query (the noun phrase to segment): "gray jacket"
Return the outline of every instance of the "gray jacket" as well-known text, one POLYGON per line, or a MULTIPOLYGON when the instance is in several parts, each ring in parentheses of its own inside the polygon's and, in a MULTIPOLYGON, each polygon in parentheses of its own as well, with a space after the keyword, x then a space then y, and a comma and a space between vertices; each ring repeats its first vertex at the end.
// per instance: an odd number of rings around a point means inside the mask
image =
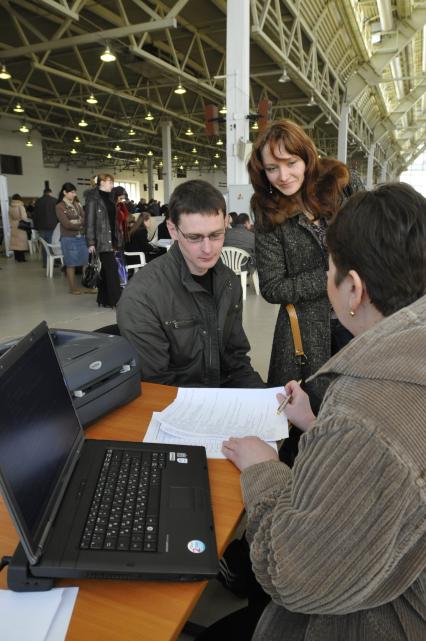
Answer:
MULTIPOLYGON (((107 209, 98 189, 94 188, 86 193, 85 208, 85 233, 88 246, 95 246, 98 253, 114 251, 115 247, 113 247, 111 229, 107 209)), ((118 242, 118 247, 121 247, 121 237, 116 224, 115 235, 118 242)))
POLYGON ((313 429, 301 437, 298 456, 292 470, 281 462, 271 461, 248 467, 240 476, 248 518, 247 531, 256 578, 273 599, 260 620, 252 641, 424 641, 426 637, 426 431, 426 295, 418 301, 376 324, 372 329, 357 337, 325 364, 317 375, 332 378, 313 429))
POLYGON ((219 260, 213 270, 213 296, 192 278, 176 241, 169 252, 146 265, 133 277, 123 293, 117 307, 117 319, 121 334, 129 340, 139 354, 142 367, 141 374, 143 380, 172 385, 217 387, 221 386, 240 387, 264 387, 260 377, 253 369, 247 354, 250 347, 242 326, 242 293, 239 278, 219 260))
MULTIPOLYGON (((282 385, 293 379, 307 378, 318 370, 321 365, 330 357, 331 344, 330 329, 330 305, 327 295, 327 258, 306 217, 300 214, 275 227, 270 231, 256 230, 255 236, 257 265, 261 293, 268 302, 281 304, 276 324, 272 348, 268 379, 268 384, 272 386, 282 385), (306 362, 301 371, 300 357, 295 356, 293 339, 286 307, 288 303, 294 304, 298 316, 306 362)), ((305 388, 311 394, 321 399, 327 385, 322 381, 316 380, 305 388)))

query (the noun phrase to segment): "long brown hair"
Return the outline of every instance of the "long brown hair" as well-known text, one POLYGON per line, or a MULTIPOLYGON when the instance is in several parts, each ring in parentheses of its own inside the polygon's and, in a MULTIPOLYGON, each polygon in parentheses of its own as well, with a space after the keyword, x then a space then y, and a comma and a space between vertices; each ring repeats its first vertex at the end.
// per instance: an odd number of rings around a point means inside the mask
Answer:
POLYGON ((143 226, 146 221, 150 220, 151 216, 149 212, 141 212, 137 220, 132 226, 129 231, 129 233, 130 237, 139 229, 143 226))
MULTIPOLYGON (((284 119, 270 124, 254 142, 251 155, 247 165, 250 178, 254 191, 251 201, 252 208, 255 214, 257 224, 263 227, 268 227, 281 223, 302 211, 308 211, 316 217, 320 214, 327 217, 331 216, 336 212, 335 203, 338 199, 337 195, 341 190, 340 181, 336 180, 330 182, 335 185, 327 196, 323 197, 319 189, 320 177, 324 172, 344 165, 336 161, 331 161, 334 165, 329 164, 326 168, 321 166, 315 144, 299 125, 289 120, 284 119), (288 153, 300 157, 305 163, 305 175, 302 187, 295 195, 287 197, 272 186, 267 178, 263 165, 261 152, 267 144, 273 156, 283 145, 288 153)), ((346 184, 349 175, 348 171, 342 181, 346 184)))

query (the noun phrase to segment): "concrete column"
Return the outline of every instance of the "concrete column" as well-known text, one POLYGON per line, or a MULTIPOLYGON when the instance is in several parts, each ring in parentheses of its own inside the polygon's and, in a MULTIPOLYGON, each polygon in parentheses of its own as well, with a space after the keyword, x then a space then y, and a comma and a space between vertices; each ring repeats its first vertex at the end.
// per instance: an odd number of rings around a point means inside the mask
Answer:
POLYGON ((162 173, 163 177, 164 199, 163 203, 168 203, 172 192, 172 165, 171 142, 171 128, 172 124, 171 121, 166 121, 161 123, 162 139, 162 153, 163 169, 162 173))
POLYGON ((387 182, 387 172, 388 162, 389 161, 385 160, 382 165, 381 170, 380 182, 383 183, 387 182))
POLYGON ((374 154, 376 143, 373 143, 370 147, 368 155, 367 170, 366 189, 368 190, 372 189, 373 185, 373 180, 374 158, 374 154))
POLYGON ((341 109, 339 126, 338 131, 338 152, 337 156, 339 161, 346 163, 347 161, 347 149, 348 127, 349 104, 343 102, 341 109))
POLYGON ((226 95, 227 115, 226 120, 227 142, 226 148, 227 158, 227 185, 248 185, 249 179, 245 164, 246 156, 250 148, 249 141, 249 121, 246 117, 249 113, 249 82, 250 60, 250 0, 233 0, 227 3, 226 78, 226 95))
POLYGON ((147 156, 147 176, 148 196, 148 200, 154 198, 154 190, 153 169, 153 156, 147 156))

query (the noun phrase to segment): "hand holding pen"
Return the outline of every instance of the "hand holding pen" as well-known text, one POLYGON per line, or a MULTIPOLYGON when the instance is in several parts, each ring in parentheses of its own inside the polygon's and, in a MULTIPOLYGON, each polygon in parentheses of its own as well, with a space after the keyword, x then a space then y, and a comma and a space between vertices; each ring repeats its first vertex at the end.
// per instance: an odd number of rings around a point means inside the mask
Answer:
POLYGON ((285 413, 289 421, 303 431, 309 431, 315 423, 316 417, 312 411, 308 395, 300 387, 301 381, 296 381, 292 380, 287 383, 285 387, 286 395, 278 394, 277 397, 280 403, 276 413, 279 414, 286 409, 285 413))
MULTIPOLYGON (((281 414, 289 402, 290 403, 292 400, 292 393, 289 394, 284 396, 283 395, 283 399, 280 403, 276 411, 277 415, 281 414)), ((296 382, 300 386, 302 382, 302 379, 301 379, 296 382)))

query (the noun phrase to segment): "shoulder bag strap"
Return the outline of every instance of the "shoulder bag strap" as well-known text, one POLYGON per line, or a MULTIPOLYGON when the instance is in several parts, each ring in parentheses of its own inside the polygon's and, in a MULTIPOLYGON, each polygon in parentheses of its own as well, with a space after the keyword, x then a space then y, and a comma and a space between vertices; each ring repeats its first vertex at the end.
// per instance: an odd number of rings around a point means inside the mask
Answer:
POLYGON ((290 322, 293 340, 295 352, 295 355, 305 357, 300 329, 299 323, 296 310, 293 304, 288 304, 286 307, 290 322))

